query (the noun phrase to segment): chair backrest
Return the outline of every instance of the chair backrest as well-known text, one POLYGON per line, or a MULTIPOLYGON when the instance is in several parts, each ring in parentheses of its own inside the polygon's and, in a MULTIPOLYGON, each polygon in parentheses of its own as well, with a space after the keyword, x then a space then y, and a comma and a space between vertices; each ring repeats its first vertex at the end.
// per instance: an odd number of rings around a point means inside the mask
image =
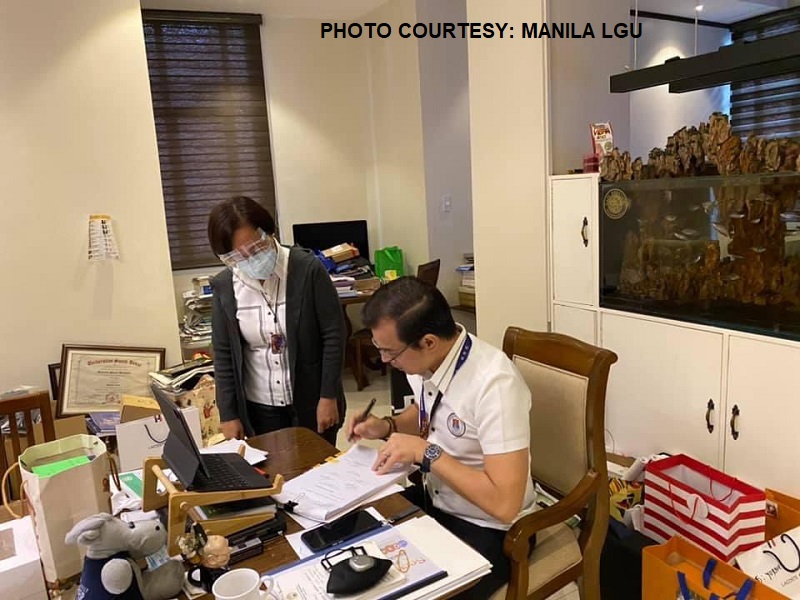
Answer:
POLYGON ((3 463, 4 470, 17 461, 21 451, 21 441, 22 435, 17 424, 17 413, 22 413, 25 427, 25 436, 29 447, 36 443, 34 435, 33 417, 32 410, 39 410, 45 442, 55 440, 55 432, 49 396, 47 391, 43 391, 0 400, 0 422, 8 418, 9 432, 5 434, 0 431, 0 457, 3 463), (7 457, 5 441, 6 437, 10 438, 11 446, 11 454, 7 457))
POLYGON ((417 278, 418 278, 435 287, 438 282, 438 277, 440 269, 440 258, 418 266, 417 273, 417 278))
POLYGON ((602 475, 607 474, 604 428, 605 394, 610 367, 618 358, 613 352, 596 347, 562 334, 533 332, 510 326, 505 333, 503 350, 514 363, 531 389, 532 405, 530 414, 531 430, 531 472, 534 480, 565 496, 592 470, 602 475))

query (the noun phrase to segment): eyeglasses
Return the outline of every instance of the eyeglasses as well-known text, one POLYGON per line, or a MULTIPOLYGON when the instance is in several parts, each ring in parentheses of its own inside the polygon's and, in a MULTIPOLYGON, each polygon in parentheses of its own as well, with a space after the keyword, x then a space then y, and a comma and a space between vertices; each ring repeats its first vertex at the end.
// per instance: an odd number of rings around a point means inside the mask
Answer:
POLYGON ((261 251, 270 249, 272 246, 271 236, 269 236, 260 229, 258 229, 259 239, 253 240, 242 245, 228 253, 218 256, 223 263, 228 267, 232 267, 243 260, 260 252, 261 251))
POLYGON ((392 350, 380 347, 376 341, 373 338, 371 341, 373 345, 379 353, 382 359, 389 359, 385 362, 393 362, 409 348, 411 344, 406 345, 404 348, 394 353, 392 350))

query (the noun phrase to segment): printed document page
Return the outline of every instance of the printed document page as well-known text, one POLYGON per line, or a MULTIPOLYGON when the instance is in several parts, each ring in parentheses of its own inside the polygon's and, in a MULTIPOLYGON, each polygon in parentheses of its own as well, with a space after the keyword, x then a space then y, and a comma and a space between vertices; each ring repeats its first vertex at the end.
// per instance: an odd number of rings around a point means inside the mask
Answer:
POLYGON ((377 449, 357 444, 341 455, 285 483, 281 494, 274 496, 275 500, 281 503, 294 502, 298 504, 293 511, 302 516, 321 522, 328 522, 347 512, 386 487, 404 478, 411 470, 401 466, 383 475, 376 474, 372 469, 378 455, 377 449))

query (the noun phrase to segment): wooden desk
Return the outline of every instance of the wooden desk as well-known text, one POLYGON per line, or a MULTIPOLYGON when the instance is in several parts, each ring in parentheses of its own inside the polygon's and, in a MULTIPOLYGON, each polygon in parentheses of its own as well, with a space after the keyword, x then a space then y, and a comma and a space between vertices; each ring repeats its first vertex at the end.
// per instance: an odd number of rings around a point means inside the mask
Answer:
MULTIPOLYGON (((5 506, 0 505, 0 523, 4 523, 10 521, 14 518, 5 506)), ((17 500, 9 501, 10 508, 17 514, 22 515, 25 509, 22 505, 21 501, 17 500)))
MULTIPOLYGON (((256 448, 267 451, 270 455, 262 467, 271 477, 279 473, 289 480, 303 473, 338 452, 337 449, 311 430, 303 428, 289 428, 248 439, 249 444, 256 448)), ((295 561, 299 559, 285 538, 282 536, 265 544, 263 554, 233 565, 233 568, 247 567, 263 573, 295 561)), ((388 518, 412 506, 402 495, 394 494, 370 504, 383 515, 388 518)), ((298 532, 303 529, 292 519, 287 517, 287 534, 298 532)), ((5 522, 12 519, 5 507, 0 506, 0 522, 5 522)), ((19 500, 11 503, 13 509, 18 513, 21 509, 19 500)), ((461 588, 447 597, 473 586, 473 582, 461 588)), ((201 597, 202 600, 214 600, 210 593, 201 597)), ((420 516, 416 514, 408 518, 420 516)))

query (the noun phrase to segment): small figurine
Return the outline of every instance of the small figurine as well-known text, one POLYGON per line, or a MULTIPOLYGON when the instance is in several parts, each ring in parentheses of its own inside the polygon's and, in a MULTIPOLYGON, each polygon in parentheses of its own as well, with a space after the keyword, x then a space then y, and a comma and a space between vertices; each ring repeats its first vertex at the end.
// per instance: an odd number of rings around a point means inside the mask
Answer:
POLYGON ((200 587, 210 592, 215 581, 223 574, 228 571, 228 565, 230 558, 231 550, 225 537, 218 535, 209 535, 205 544, 199 553, 201 560, 200 564, 191 568, 188 574, 189 582, 193 585, 200 587))

